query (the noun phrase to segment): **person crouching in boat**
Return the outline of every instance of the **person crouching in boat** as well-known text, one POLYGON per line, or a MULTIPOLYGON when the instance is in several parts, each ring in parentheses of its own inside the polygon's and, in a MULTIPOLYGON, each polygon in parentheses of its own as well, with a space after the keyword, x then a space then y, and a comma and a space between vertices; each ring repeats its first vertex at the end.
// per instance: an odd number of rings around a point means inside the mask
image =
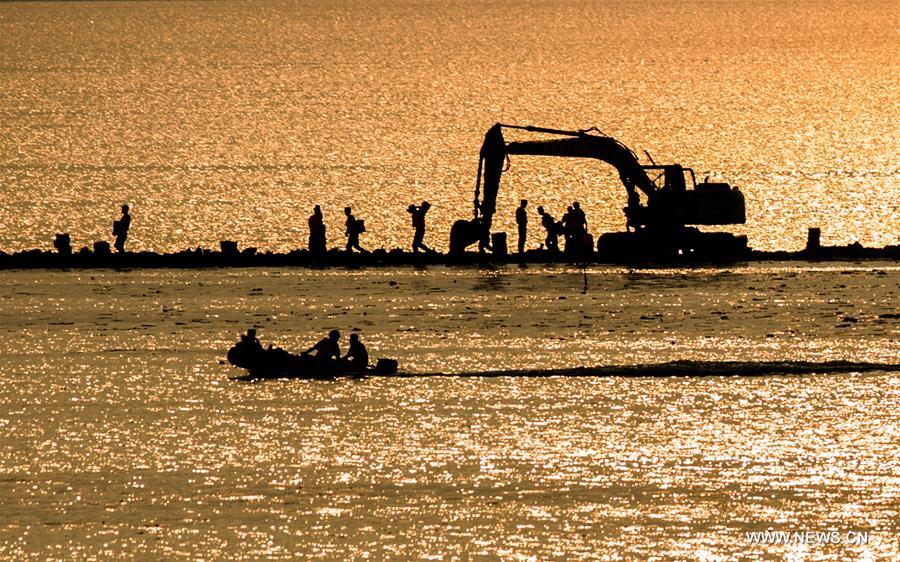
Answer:
POLYGON ((340 338, 340 334, 338 330, 331 330, 327 336, 310 348, 301 354, 307 355, 315 351, 314 357, 318 362, 327 363, 331 361, 336 361, 340 359, 340 351, 338 342, 340 338))
POLYGON ((367 370, 369 358, 367 350, 365 346, 360 340, 358 334, 354 333, 349 336, 349 348, 347 353, 343 358, 344 364, 353 371, 357 371, 361 372, 367 370))
POLYGON ((239 346, 245 351, 254 353, 263 351, 263 348, 260 342, 256 336, 256 330, 251 328, 252 329, 248 329, 247 334, 241 334, 239 346))

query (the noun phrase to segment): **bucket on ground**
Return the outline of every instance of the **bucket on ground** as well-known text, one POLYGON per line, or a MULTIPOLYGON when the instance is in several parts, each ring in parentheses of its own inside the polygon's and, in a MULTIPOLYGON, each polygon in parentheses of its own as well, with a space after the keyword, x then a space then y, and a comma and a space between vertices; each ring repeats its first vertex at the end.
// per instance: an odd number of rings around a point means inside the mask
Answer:
POLYGON ((491 240, 492 253, 496 256, 505 256, 508 254, 507 241, 507 234, 503 232, 492 233, 491 240))
POLYGON ((111 255, 111 250, 109 242, 105 241, 95 241, 93 245, 93 251, 95 255, 105 256, 111 255))
POLYGON ((236 241, 226 240, 220 240, 220 247, 222 254, 230 256, 236 256, 238 253, 238 244, 236 241))
POLYGON ((806 251, 818 251, 821 247, 821 228, 808 228, 808 235, 806 247, 806 251))

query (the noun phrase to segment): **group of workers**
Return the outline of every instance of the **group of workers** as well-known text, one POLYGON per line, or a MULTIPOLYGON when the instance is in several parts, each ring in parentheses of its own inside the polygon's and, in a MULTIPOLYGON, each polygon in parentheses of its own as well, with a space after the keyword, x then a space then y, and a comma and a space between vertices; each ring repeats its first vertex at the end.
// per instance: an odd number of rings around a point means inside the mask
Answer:
MULTIPOLYGON (((537 211, 546 234, 544 245, 551 252, 559 252, 559 236, 563 235, 565 242, 565 251, 568 253, 581 251, 585 246, 591 246, 585 214, 578 201, 574 201, 560 221, 556 221, 544 208, 539 206, 537 211)), ((424 241, 426 226, 426 215, 432 205, 427 201, 423 201, 420 205, 410 204, 406 211, 411 215, 413 231, 412 252, 436 253, 424 241)), ((327 251, 326 229, 321 208, 317 204, 308 220, 309 232, 308 250, 315 255, 324 255, 327 251)), ((346 252, 369 253, 360 244, 360 235, 366 231, 365 222, 353 215, 351 207, 344 208, 345 220, 346 252)), ((123 253, 132 219, 127 203, 121 207, 122 217, 113 223, 114 246, 119 253, 123 253)), ((519 206, 516 210, 515 217, 518 233, 518 253, 524 253, 527 239, 528 214, 526 209, 528 204, 528 200, 522 199, 519 206)))
MULTIPOLYGON (((313 214, 308 218, 309 234, 309 243, 308 248, 311 253, 315 255, 323 255, 327 252, 326 243, 326 230, 320 205, 314 207, 313 214)), ((361 253, 367 253, 369 252, 360 246, 359 235, 366 231, 365 224, 363 220, 355 218, 350 207, 345 207, 344 212, 346 216, 345 227, 345 235, 347 238, 346 247, 346 251, 351 252, 355 249, 361 253)))
MULTIPOLYGON (((327 251, 326 229, 320 205, 315 205, 313 213, 308 219, 309 235, 308 250, 315 255, 324 255, 327 251)), ((425 245, 424 238, 426 226, 425 217, 431 206, 429 202, 423 201, 421 205, 410 205, 407 210, 411 215, 414 232, 412 248, 415 253, 422 251, 434 254, 434 250, 425 245)), ((346 217, 345 226, 345 236, 347 240, 345 248, 347 252, 357 251, 361 253, 369 253, 360 244, 360 235, 366 231, 364 220, 356 218, 352 213, 352 209, 348 206, 343 210, 346 217)), ((131 223, 132 218, 129 212, 129 206, 126 204, 121 206, 122 218, 113 222, 112 232, 115 238, 114 246, 118 253, 123 253, 131 223)))
MULTIPOLYGON (((564 250, 568 254, 577 254, 591 248, 592 241, 587 229, 587 223, 586 216, 578 201, 574 201, 567 209, 560 221, 556 221, 541 205, 536 211, 541 218, 541 223, 546 232, 545 245, 547 250, 553 252, 559 252, 559 236, 563 235, 565 242, 564 250)), ((519 234, 518 247, 520 253, 524 252, 527 233, 527 215, 525 211, 528 201, 523 199, 516 213, 516 220, 519 234)))
MULTIPOLYGON (((414 233, 412 247, 414 253, 421 251, 428 253, 435 253, 435 251, 426 245, 424 241, 426 226, 425 217, 431 206, 428 201, 424 201, 419 205, 412 204, 406 209, 411 216, 414 233)), ((327 252, 326 241, 326 230, 320 205, 316 205, 308 220, 309 232, 309 242, 308 249, 313 255, 322 256, 327 252)), ((364 221, 355 217, 352 213, 352 207, 345 207, 344 212, 346 217, 344 234, 347 239, 345 248, 347 252, 357 251, 361 253, 369 253, 360 245, 359 236, 366 231, 364 221)))
MULTIPOLYGON (((541 217, 541 223, 546 232, 544 244, 548 251, 559 252, 559 235, 564 236, 566 253, 579 252, 592 244, 588 233, 586 216, 578 201, 574 201, 559 222, 541 207, 536 210, 541 217)), ((412 245, 412 252, 434 253, 435 251, 423 243, 426 227, 425 217, 431 206, 428 201, 423 201, 420 205, 411 204, 406 210, 411 216, 414 233, 412 245)), ((324 255, 326 251, 325 227, 320 206, 316 205, 309 219, 309 251, 316 255, 324 255)), ((351 253, 354 249, 362 253, 369 253, 359 244, 359 235, 365 231, 364 221, 355 218, 350 207, 345 207, 344 212, 347 218, 345 223, 346 251, 351 253)), ((518 253, 524 253, 527 239, 528 214, 527 210, 528 200, 522 199, 519 206, 516 210, 515 217, 518 233, 518 253)))

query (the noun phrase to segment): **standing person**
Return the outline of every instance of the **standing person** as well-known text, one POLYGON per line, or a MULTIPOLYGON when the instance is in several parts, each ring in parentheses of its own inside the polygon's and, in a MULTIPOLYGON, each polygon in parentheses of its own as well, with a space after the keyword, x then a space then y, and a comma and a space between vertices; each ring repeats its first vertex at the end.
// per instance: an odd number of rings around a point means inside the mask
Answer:
POLYGON ((538 214, 542 217, 541 222, 547 233, 545 244, 548 251, 554 252, 558 252, 558 238, 559 228, 554 218, 550 214, 545 212, 542 206, 539 206, 537 210, 538 214))
POLYGON ((351 207, 345 207, 344 212, 347 217, 345 224, 345 236, 347 237, 346 252, 352 252, 354 248, 363 253, 367 253, 369 252, 361 247, 359 241, 359 235, 363 232, 365 232, 364 222, 355 218, 352 214, 351 207))
POLYGON ((583 210, 582 210, 578 201, 572 202, 572 214, 574 225, 573 223, 574 228, 581 232, 587 232, 587 227, 586 216, 583 210))
POLYGON ((583 254, 591 251, 591 244, 587 228, 586 213, 582 210, 578 201, 574 201, 572 204, 573 233, 574 251, 579 254, 583 254))
POLYGON ((574 246, 573 242, 576 235, 576 216, 573 207, 569 206, 560 221, 559 226, 564 236, 565 245, 564 250, 565 253, 570 253, 574 250, 574 246))
POLYGON ((430 208, 430 203, 424 200, 419 207, 413 204, 409 206, 407 210, 412 215, 412 225, 415 230, 412 246, 413 253, 417 253, 420 248, 424 251, 430 253, 435 252, 423 243, 425 231, 425 216, 430 208))
POLYGON ((124 253, 124 248, 131 222, 131 216, 129 213, 129 206, 125 203, 121 208, 122 214, 121 218, 113 223, 113 234, 116 238, 114 245, 118 253, 124 253))
POLYGON ((634 188, 631 188, 628 195, 627 205, 624 210, 626 217, 626 230, 630 232, 639 228, 638 220, 640 211, 641 209, 639 196, 634 188))
POLYGON ((523 198, 520 203, 520 207, 517 208, 515 216, 518 229, 518 252, 524 254, 527 234, 527 226, 528 218, 526 209, 528 201, 523 198))
POLYGON ((322 212, 320 206, 316 204, 312 215, 308 218, 309 234, 309 251, 314 255, 323 257, 326 253, 326 229, 324 224, 322 212))

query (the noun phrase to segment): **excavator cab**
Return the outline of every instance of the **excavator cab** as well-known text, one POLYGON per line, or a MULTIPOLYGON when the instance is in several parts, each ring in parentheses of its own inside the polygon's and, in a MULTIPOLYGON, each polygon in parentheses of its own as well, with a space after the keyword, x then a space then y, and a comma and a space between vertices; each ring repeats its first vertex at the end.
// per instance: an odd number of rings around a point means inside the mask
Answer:
POLYGON ((663 183, 661 189, 670 192, 683 192, 686 188, 685 173, 689 172, 693 178, 693 171, 689 168, 685 169, 679 164, 672 164, 660 166, 645 166, 644 169, 652 169, 661 168, 663 171, 663 183))
POLYGON ((641 166, 652 177, 656 171, 662 172, 650 181, 658 188, 649 195, 647 209, 639 226, 667 225, 715 225, 742 224, 746 222, 744 197, 740 191, 726 183, 704 181, 698 184, 693 169, 684 167, 679 164, 641 166))

